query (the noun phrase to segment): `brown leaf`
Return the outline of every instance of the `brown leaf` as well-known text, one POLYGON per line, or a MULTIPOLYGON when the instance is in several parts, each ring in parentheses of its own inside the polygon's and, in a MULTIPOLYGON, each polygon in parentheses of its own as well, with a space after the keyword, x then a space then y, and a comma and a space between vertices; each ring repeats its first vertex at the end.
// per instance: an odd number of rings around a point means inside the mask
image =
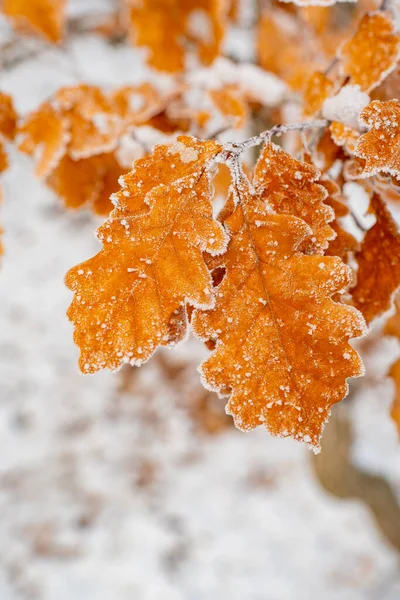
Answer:
POLYGON ((398 434, 400 438, 400 359, 398 359, 391 367, 388 374, 394 381, 394 397, 391 409, 391 416, 397 429, 398 434))
POLYGON ((376 223, 367 232, 362 243, 360 250, 355 256, 358 263, 357 283, 352 292, 354 304, 362 313, 369 324, 374 318, 387 311, 391 306, 393 296, 400 285, 400 237, 397 225, 381 198, 375 193, 370 203, 376 214, 376 223))

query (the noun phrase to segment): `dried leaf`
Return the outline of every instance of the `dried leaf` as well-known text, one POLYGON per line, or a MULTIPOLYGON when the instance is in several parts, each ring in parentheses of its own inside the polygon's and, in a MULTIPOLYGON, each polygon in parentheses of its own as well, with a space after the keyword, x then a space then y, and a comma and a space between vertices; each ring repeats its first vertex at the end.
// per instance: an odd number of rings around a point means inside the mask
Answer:
POLYGON ((338 56, 341 61, 341 68, 342 74, 351 77, 351 84, 358 84, 365 91, 370 91, 380 84, 383 80, 395 67, 400 55, 400 38, 396 31, 395 23, 391 13, 381 11, 364 14, 354 36, 341 47, 338 56))
POLYGON ((5 137, 7 139, 12 141, 15 137, 17 122, 17 114, 14 107, 12 99, 10 96, 0 91, 0 135, 5 137))
POLYGON ((295 217, 272 214, 271 208, 252 191, 246 179, 242 177, 240 185, 236 190, 238 206, 225 223, 232 236, 226 255, 220 258, 226 269, 226 275, 216 290, 216 303, 214 309, 195 312, 192 322, 195 333, 203 340, 216 340, 215 351, 202 365, 201 370, 206 387, 222 392, 232 391, 227 409, 240 429, 249 430, 263 423, 273 435, 294 437, 318 448, 320 436, 333 404, 341 400, 347 393, 347 377, 362 375, 363 369, 361 360, 356 351, 349 345, 348 340, 364 333, 364 319, 354 308, 332 302, 331 296, 345 289, 351 281, 351 271, 338 258, 305 255, 298 250, 311 231, 304 221, 295 217))
POLYGON ((135 45, 144 46, 149 50, 149 64, 160 70, 174 72, 183 70, 185 55, 185 43, 191 42, 197 47, 200 58, 205 64, 210 64, 218 56, 224 34, 226 13, 228 8, 224 0, 166 0, 162 2, 158 0, 130 0, 131 37, 135 45))
POLYGON ((33 32, 42 36, 48 40, 55 43, 60 41, 62 37, 65 23, 65 14, 66 0, 3 0, 1 8, 5 15, 11 19, 16 28, 29 32, 33 32))
POLYGON ((337 121, 333 121, 329 127, 331 134, 332 138, 336 145, 346 148, 344 149, 351 154, 354 152, 357 142, 361 134, 355 129, 349 126, 337 121))
POLYGON ((212 193, 207 165, 220 151, 220 146, 214 142, 201 142, 189 137, 181 137, 171 146, 157 146, 152 156, 137 161, 132 172, 122 178, 124 188, 113 197, 117 207, 97 233, 104 246, 99 254, 73 269, 67 274, 66 283, 76 294, 67 315, 75 326, 75 341, 81 350, 80 367, 83 372, 92 373, 103 368, 116 369, 126 362, 138 365, 149 359, 159 345, 169 346, 185 337, 187 329, 185 303, 210 308, 214 303, 212 279, 204 261, 203 251, 213 254, 222 253, 226 246, 226 236, 221 225, 213 220, 211 203, 212 193))
POLYGON ((232 127, 237 128, 242 128, 246 123, 248 116, 248 107, 239 90, 233 86, 227 86, 227 87, 219 89, 210 90, 210 95, 213 102, 223 116, 232 127))
POLYGON ((110 197, 118 186, 118 178, 125 173, 113 154, 105 154, 74 161, 69 155, 65 155, 47 179, 47 183, 64 202, 68 208, 76 209, 90 205, 97 214, 107 215, 113 209, 110 197))
POLYGON ((116 147, 118 139, 124 128, 124 124, 112 101, 108 99, 99 87, 82 84, 78 86, 61 88, 55 96, 53 103, 61 117, 68 121, 70 136, 68 151, 74 160, 113 151, 116 147))
POLYGON ((382 171, 396 176, 400 176, 400 104, 399 100, 395 99, 387 102, 373 101, 361 112, 360 122, 370 130, 361 136, 354 151, 355 155, 365 160, 366 163, 361 177, 368 177, 382 171))
POLYGON ((70 136, 68 122, 64 117, 60 117, 53 108, 50 103, 44 103, 40 108, 26 119, 19 129, 19 135, 20 139, 19 148, 21 151, 33 156, 37 157, 36 172, 37 176, 41 178, 46 178, 56 166, 66 151, 70 136))
POLYGON ((393 296, 400 285, 400 237, 397 225, 381 198, 375 193, 370 203, 376 215, 376 222, 366 233, 359 252, 355 256, 358 263, 357 283, 352 291, 353 303, 363 314, 369 324, 374 318, 387 311, 391 306, 393 296))
POLYGON ((388 374, 394 381, 394 397, 391 409, 391 416, 397 429, 398 434, 400 438, 400 359, 398 359, 391 367, 388 374))
POLYGON ((255 174, 257 189, 262 198, 266 200, 276 213, 295 216, 303 219, 311 228, 313 235, 308 239, 304 241, 304 249, 314 253, 322 253, 327 248, 329 240, 333 239, 334 233, 329 224, 334 218, 333 210, 323 202, 327 196, 327 190, 316 182, 320 179, 320 172, 311 164, 298 161, 285 152, 278 146, 272 143, 266 143, 255 168, 255 174))
POLYGON ((322 71, 316 71, 308 78, 304 92, 304 115, 308 116, 312 116, 318 113, 321 109, 326 98, 328 98, 333 90, 333 83, 322 71))
POLYGON ((144 123, 164 110, 166 106, 166 97, 161 94, 154 86, 149 83, 144 83, 137 86, 125 86, 116 91, 113 96, 112 100, 115 105, 118 112, 123 118, 125 122, 134 125, 139 125, 144 123))

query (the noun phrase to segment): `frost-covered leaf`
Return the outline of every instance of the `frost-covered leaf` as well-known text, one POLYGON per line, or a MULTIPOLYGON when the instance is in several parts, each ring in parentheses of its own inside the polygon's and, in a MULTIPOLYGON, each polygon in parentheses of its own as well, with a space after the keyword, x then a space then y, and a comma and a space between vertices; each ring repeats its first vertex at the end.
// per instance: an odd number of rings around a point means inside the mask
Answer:
POLYGON ((35 157, 36 161, 36 173, 39 178, 46 178, 56 166, 66 151, 70 136, 69 127, 67 119, 57 113, 50 103, 46 102, 35 112, 28 116, 19 129, 19 139, 20 137, 19 149, 23 152, 35 157))
POLYGON ((360 135, 359 131, 349 126, 337 121, 333 121, 330 125, 329 128, 332 138, 336 145, 342 147, 351 154, 354 153, 355 148, 360 135))
POLYGON ((389 73, 395 68, 400 55, 400 38, 396 31, 394 19, 391 13, 382 11, 364 14, 360 22, 355 35, 342 46, 338 53, 338 57, 341 61, 341 71, 343 75, 349 76, 352 84, 358 84, 363 90, 368 92, 378 86, 389 73))
POLYGON ((304 104, 303 111, 306 116, 312 116, 320 111, 324 103, 325 99, 329 97, 333 88, 333 81, 331 81, 326 74, 320 71, 316 71, 308 78, 304 92, 304 104))
POLYGON ((125 86, 117 90, 113 95, 112 100, 115 105, 118 112, 123 118, 125 122, 134 125, 140 125, 146 122, 165 108, 166 104, 166 97, 150 83, 146 82, 136 86, 125 86))
POLYGON ((255 185, 262 198, 266 200, 276 213, 285 214, 302 218, 311 228, 313 235, 302 243, 309 252, 322 253, 335 234, 329 224, 333 219, 334 214, 331 208, 324 203, 328 193, 325 188, 317 183, 321 173, 311 164, 298 161, 273 143, 266 143, 255 168, 255 185))
POLYGON ((96 214, 106 215, 113 209, 110 197, 117 187, 119 178, 127 171, 121 167, 113 154, 99 155, 76 161, 66 154, 48 177, 47 182, 57 195, 63 199, 67 208, 77 209, 83 207, 92 207, 96 214))
POLYGON ((312 35, 305 34, 304 24, 300 25, 283 10, 268 10, 263 13, 258 25, 257 51, 260 64, 265 70, 274 73, 284 80, 292 89, 299 90, 304 89, 304 83, 315 70, 319 67, 321 62, 316 52, 316 45, 312 35))
POLYGON ((400 285, 400 236, 398 227, 382 199, 376 193, 371 200, 371 206, 376 215, 376 222, 366 233, 359 252, 355 256, 358 263, 357 283, 352 291, 353 303, 363 314, 369 324, 374 318, 387 311, 391 306, 393 296, 400 285))
POLYGON ((0 7, 4 14, 11 19, 17 29, 38 34, 44 37, 51 42, 58 42, 62 39, 65 22, 65 9, 67 0, 3 0, 0 7))
POLYGON ((235 190, 237 206, 224 223, 232 235, 227 252, 220 260, 227 272, 216 290, 216 304, 211 310, 195 312, 192 322, 195 333, 202 339, 216 342, 215 351, 200 367, 206 387, 231 394, 227 407, 239 429, 248 430, 262 424, 274 435, 294 437, 318 448, 320 436, 333 404, 341 400, 347 393, 347 377, 362 375, 363 370, 361 359, 348 342, 363 333, 365 324, 361 315, 351 307, 335 303, 330 297, 346 288, 351 280, 351 271, 339 258, 305 255, 299 249, 312 232, 306 223, 295 217, 273 213, 272 208, 254 192, 244 175, 235 190))
POLYGON ((186 335, 187 325, 185 303, 210 309, 214 302, 212 280, 202 253, 219 254, 226 248, 227 238, 221 225, 212 219, 212 190, 207 166, 220 151, 220 146, 214 142, 201 142, 189 137, 181 137, 171 146, 157 146, 151 156, 137 161, 132 172, 122 178, 123 189, 113 197, 117 207, 97 233, 104 247, 96 256, 70 270, 65 282, 76 294, 67 315, 75 326, 74 338, 81 351, 80 368, 84 373, 92 373, 103 368, 116 369, 126 361, 138 365, 149 359, 159 345, 173 345, 186 335))
POLYGON ((374 101, 363 110, 360 116, 360 121, 369 131, 360 137, 354 151, 355 155, 365 160, 365 165, 362 175, 365 178, 380 172, 385 172, 396 176, 400 176, 400 104, 399 100, 395 99, 388 102, 374 101))
POLYGON ((248 115, 248 107, 239 90, 233 86, 218 89, 210 90, 210 94, 212 101, 228 123, 231 123, 233 128, 241 128, 245 125, 248 115))
POLYGON ((224 0, 170 0, 162 2, 158 0, 129 0, 132 39, 135 45, 143 46, 148 49, 150 64, 159 70, 172 72, 183 71, 185 64, 185 47, 190 41, 197 47, 199 56, 202 62, 209 64, 218 56, 224 35, 227 4, 224 0))

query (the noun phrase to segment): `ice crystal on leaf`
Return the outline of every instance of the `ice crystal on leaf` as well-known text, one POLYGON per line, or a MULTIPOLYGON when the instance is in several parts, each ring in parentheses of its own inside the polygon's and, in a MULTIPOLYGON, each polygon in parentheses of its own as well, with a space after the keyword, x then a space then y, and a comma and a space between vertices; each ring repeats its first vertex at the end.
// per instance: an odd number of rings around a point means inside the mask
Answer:
POLYGON ((267 201, 274 211, 280 214, 286 214, 302 218, 311 228, 313 235, 303 241, 304 248, 315 253, 322 253, 327 246, 329 241, 334 238, 334 233, 329 224, 334 218, 334 214, 331 208, 324 203, 328 193, 325 188, 317 183, 320 176, 319 172, 313 165, 296 160, 278 146, 272 143, 267 143, 264 148, 255 168, 255 183, 258 191, 263 199, 267 201))
POLYGON ((355 155, 365 160, 365 165, 362 175, 365 178, 380 172, 385 172, 396 176, 400 176, 400 103, 398 99, 394 99, 386 102, 374 101, 363 110, 360 116, 360 121, 369 131, 361 136, 354 150, 355 155))
POLYGON ((333 88, 333 83, 322 71, 316 71, 308 78, 306 84, 304 92, 304 114, 308 116, 312 116, 320 111, 324 103, 325 99, 329 97, 333 88))
MULTIPOLYGON (((231 394, 227 408, 240 429, 249 430, 263 423, 273 435, 288 436, 305 441, 317 449, 320 436, 333 404, 341 400, 347 393, 346 378, 361 375, 364 370, 359 355, 349 344, 349 339, 362 335, 365 325, 362 316, 352 308, 333 302, 331 296, 345 289, 351 281, 350 269, 338 258, 306 255, 299 250, 313 233, 304 221, 295 217, 276 213, 253 189, 243 174, 235 190, 236 209, 230 198, 225 225, 232 236, 227 251, 220 262, 226 270, 225 276, 216 289, 216 305, 210 310, 196 311, 192 321, 195 333, 202 339, 216 342, 215 351, 201 366, 203 381, 208 388, 231 394)), ((262 181, 256 181, 256 189, 261 187, 262 181)))
POLYGON ((159 345, 173 345, 185 337, 187 328, 185 304, 211 309, 214 302, 212 279, 205 263, 203 253, 218 254, 226 249, 227 237, 221 225, 212 219, 212 190, 207 165, 220 151, 220 146, 214 142, 201 142, 189 137, 180 137, 173 146, 158 146, 150 157, 138 160, 132 172, 122 178, 123 189, 114 196, 116 207, 97 234, 104 246, 99 254, 67 273, 66 283, 76 293, 68 314, 75 327, 75 341, 81 350, 80 367, 83 372, 92 373, 103 368, 116 369, 125 362, 139 365, 149 359, 159 345))
POLYGON ((383 80, 396 66, 400 53, 400 37, 397 33, 393 16, 389 12, 370 12, 363 16, 353 37, 341 46, 338 56, 341 60, 341 70, 344 75, 349 76, 351 84, 358 84, 362 90, 368 92, 380 84, 383 80))

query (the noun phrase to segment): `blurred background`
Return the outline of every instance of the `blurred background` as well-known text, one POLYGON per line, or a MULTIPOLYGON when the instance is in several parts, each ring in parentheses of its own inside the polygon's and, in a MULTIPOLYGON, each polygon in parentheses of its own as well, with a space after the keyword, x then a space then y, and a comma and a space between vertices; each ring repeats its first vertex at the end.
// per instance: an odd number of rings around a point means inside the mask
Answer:
MULTIPOLYGON (((395 429, 389 415, 394 388, 385 373, 399 352, 397 340, 381 336, 379 322, 372 336, 360 345, 369 375, 353 384, 348 399, 335 409, 325 433, 322 454, 316 457, 299 443, 271 438, 264 429, 245 434, 235 430, 221 400, 201 387, 196 367, 207 352, 200 342, 193 339, 174 351, 161 350, 141 369, 127 367, 115 374, 107 372, 84 378, 77 369, 78 351, 72 341, 72 327, 64 314, 72 298, 63 281, 67 269, 97 252, 100 246, 92 233, 103 220, 87 210, 72 213, 35 175, 32 159, 10 147, 10 169, 2 176, 3 200, 1 208, 4 252, 0 273, 0 600, 312 600, 397 600, 400 596, 400 451, 395 429)), ((144 64, 143 52, 122 39, 88 31, 87 23, 109 23, 116 4, 110 0, 73 0, 68 6, 71 34, 59 48, 34 39, 18 37, 5 20, 0 21, 0 88, 13 96, 18 113, 27 114, 61 86, 84 82, 111 88, 160 78, 144 64)), ((245 12, 227 41, 227 55, 234 46, 252 60, 251 16, 245 12)))

